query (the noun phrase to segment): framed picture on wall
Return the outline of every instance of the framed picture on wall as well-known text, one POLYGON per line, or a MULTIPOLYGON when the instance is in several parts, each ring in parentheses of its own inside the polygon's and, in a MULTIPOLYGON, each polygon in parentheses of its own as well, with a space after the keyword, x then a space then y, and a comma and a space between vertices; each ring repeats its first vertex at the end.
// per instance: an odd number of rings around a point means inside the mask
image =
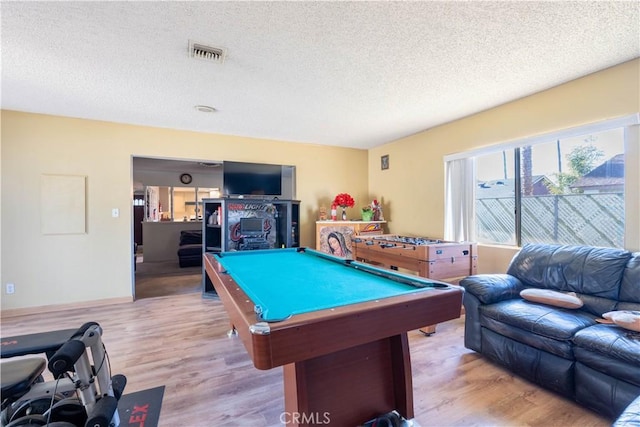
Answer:
POLYGON ((385 170, 389 168, 389 155, 385 155, 381 156, 381 170, 385 170))

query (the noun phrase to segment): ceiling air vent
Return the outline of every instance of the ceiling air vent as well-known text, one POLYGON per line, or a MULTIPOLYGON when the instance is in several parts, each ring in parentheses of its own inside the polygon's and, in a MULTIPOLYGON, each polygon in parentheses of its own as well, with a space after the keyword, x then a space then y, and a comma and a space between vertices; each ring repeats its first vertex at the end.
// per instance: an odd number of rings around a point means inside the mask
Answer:
POLYGON ((197 43, 190 40, 189 43, 189 56, 194 58, 218 63, 222 63, 224 62, 226 50, 223 48, 209 46, 202 44, 197 43))

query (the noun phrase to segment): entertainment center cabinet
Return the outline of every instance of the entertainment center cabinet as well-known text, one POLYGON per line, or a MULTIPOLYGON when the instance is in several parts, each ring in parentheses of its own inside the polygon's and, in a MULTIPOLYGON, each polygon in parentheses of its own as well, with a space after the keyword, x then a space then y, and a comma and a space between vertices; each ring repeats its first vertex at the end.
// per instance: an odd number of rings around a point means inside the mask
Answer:
MULTIPOLYGON (((299 223, 299 201, 269 198, 245 197, 247 198, 213 198, 203 199, 203 219, 202 224, 203 246, 203 252, 216 253, 222 252, 295 247, 299 247, 299 238, 300 234, 299 223)), ((216 292, 203 267, 203 297, 209 297, 216 296, 216 292)))

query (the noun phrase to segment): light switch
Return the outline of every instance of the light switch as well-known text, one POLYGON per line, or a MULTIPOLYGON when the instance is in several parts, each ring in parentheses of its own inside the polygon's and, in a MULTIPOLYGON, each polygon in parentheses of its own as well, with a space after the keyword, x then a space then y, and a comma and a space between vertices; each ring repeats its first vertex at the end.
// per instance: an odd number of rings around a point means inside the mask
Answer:
POLYGON ((112 211, 112 217, 115 218, 119 217, 119 209, 117 208, 113 208, 112 211))

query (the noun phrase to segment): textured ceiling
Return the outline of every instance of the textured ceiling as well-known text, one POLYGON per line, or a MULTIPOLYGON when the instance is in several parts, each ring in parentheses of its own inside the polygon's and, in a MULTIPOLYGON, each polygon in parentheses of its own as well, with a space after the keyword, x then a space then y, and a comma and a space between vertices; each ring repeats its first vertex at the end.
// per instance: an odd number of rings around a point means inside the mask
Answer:
POLYGON ((554 86, 640 56, 640 2, 481 2, 107 2, 1 2, 2 108, 23 111, 233 135, 362 148, 372 147, 554 86), (227 56, 223 65, 188 58, 188 40, 227 48, 227 56), (211 105, 219 111, 207 114, 193 109, 195 105, 211 105))

